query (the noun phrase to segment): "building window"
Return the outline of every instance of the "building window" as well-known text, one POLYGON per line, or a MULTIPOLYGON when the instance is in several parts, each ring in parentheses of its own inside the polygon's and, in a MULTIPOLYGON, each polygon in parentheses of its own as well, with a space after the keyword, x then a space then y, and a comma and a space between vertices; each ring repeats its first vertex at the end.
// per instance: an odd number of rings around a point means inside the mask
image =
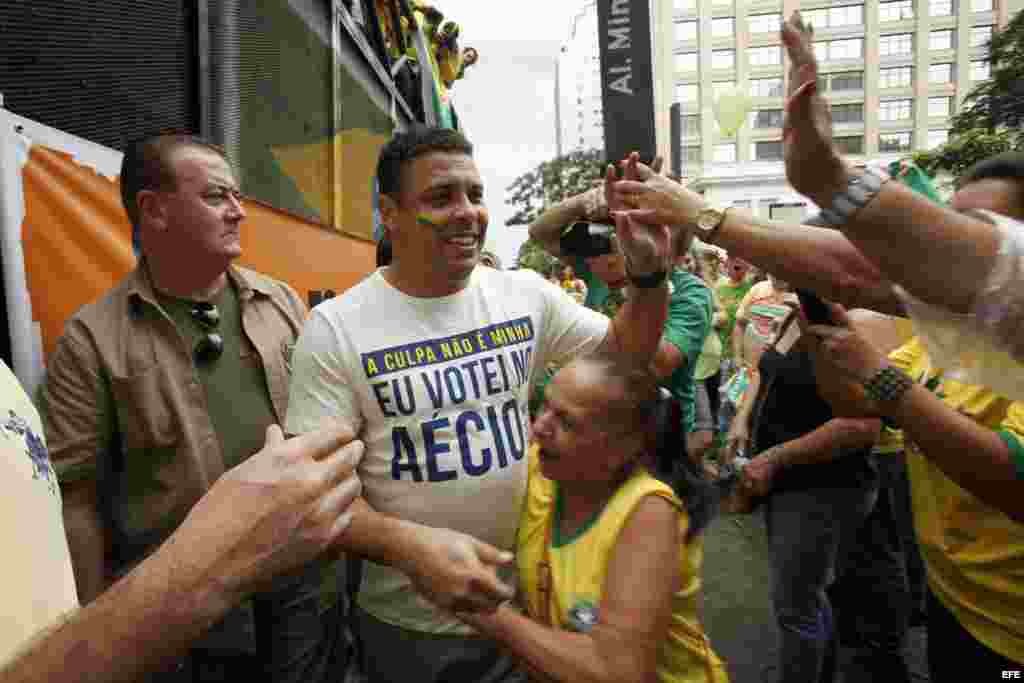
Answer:
POLYGON ((682 136, 687 137, 696 137, 700 135, 700 117, 696 115, 685 115, 681 117, 681 122, 682 136))
POLYGON ((735 89, 735 81, 720 81, 716 82, 712 82, 712 95, 715 100, 723 94, 731 91, 735 89))
POLYGON ((713 38, 731 37, 735 35, 734 22, 734 17, 721 17, 719 18, 713 18, 711 22, 711 33, 713 38))
POLYGON ((723 50, 713 50, 711 54, 712 58, 712 69, 731 69, 735 68, 735 51, 731 49, 725 49, 723 50))
POLYGON ((731 207, 735 208, 739 208, 749 210, 752 205, 751 200, 732 200, 731 207))
POLYGON ((898 132, 896 133, 882 133, 879 137, 879 152, 885 153, 890 152, 901 152, 910 151, 911 145, 911 132, 898 132))
POLYGON ((880 36, 879 43, 879 52, 880 56, 911 55, 913 44, 912 34, 892 34, 880 36))
POLYGON ((688 72, 693 72, 698 70, 699 61, 698 60, 698 52, 690 52, 684 53, 675 54, 675 66, 677 71, 688 72))
POLYGON ((685 165, 696 165, 701 163, 701 147, 697 145, 682 146, 682 160, 685 165))
POLYGON ((903 67, 889 68, 880 69, 879 88, 890 88, 907 87, 912 84, 912 68, 908 66, 903 67))
POLYGON ((779 109, 756 110, 750 114, 751 126, 754 128, 781 128, 783 124, 783 111, 779 109))
POLYGON ((946 30, 938 30, 929 32, 929 49, 933 51, 953 49, 953 42, 954 30, 946 30))
POLYGON ((767 14, 749 15, 749 21, 750 33, 770 33, 779 31, 781 24, 781 14, 773 13, 775 14, 767 14))
POLYGON ((678 11, 683 11, 692 10, 696 8, 696 0, 674 0, 674 9, 678 11))
POLYGON ((984 12, 989 12, 993 10, 994 6, 993 0, 971 0, 971 5, 972 11, 977 13, 984 12))
POLYGON ((759 161, 781 161, 783 158, 783 150, 782 141, 757 141, 752 146, 752 159, 759 161))
POLYGON ((693 41, 697 39, 697 21, 682 21, 675 23, 675 38, 677 42, 682 41, 693 41))
POLYGON ((713 161, 716 163, 736 163, 736 143, 728 143, 726 144, 718 144, 713 147, 713 161))
POLYGON ((852 71, 848 72, 840 72, 822 75, 819 85, 824 91, 839 92, 859 91, 863 89, 863 72, 859 71, 852 71))
POLYGON ((863 5, 859 4, 821 9, 814 9, 800 12, 805 22, 818 29, 829 27, 834 27, 863 25, 863 5))
POLYGON ((895 2, 884 2, 879 4, 879 18, 881 22, 888 22, 914 18, 914 16, 912 0, 900 0, 895 2))
POLYGON ((952 63, 939 63, 929 65, 929 83, 936 84, 944 84, 952 82, 952 63))
POLYGON ((970 62, 971 68, 971 79, 975 81, 987 80, 990 76, 990 63, 986 60, 976 60, 970 62))
POLYGON ((766 66, 781 65, 782 59, 781 46, 766 46, 750 48, 748 52, 750 66, 766 66))
POLYGON ((863 41, 861 38, 814 42, 813 46, 815 53, 819 61, 858 59, 862 57, 863 41))
POLYGON ((987 26, 976 26, 971 28, 970 47, 975 48, 983 47, 991 40, 993 33, 993 26, 989 25, 987 26))
POLYGON ((864 136, 845 136, 843 137, 835 137, 834 140, 839 152, 844 155, 858 155, 864 153, 864 136))
POLYGON ((929 14, 934 17, 947 16, 953 16, 955 4, 954 0, 930 0, 929 7, 929 14))
POLYGON ((879 109, 879 121, 894 121, 907 119, 911 118, 912 100, 908 99, 900 99, 898 100, 884 100, 880 102, 879 109))
POLYGON ((760 79, 750 79, 751 92, 751 96, 756 97, 781 97, 783 94, 783 83, 781 78, 760 78, 760 79))
POLYGON ((943 145, 948 141, 949 131, 947 130, 929 130, 927 133, 927 148, 930 149, 943 145))
POLYGON ((849 104, 835 104, 831 108, 833 123, 840 124, 863 123, 864 119, 863 108, 863 103, 853 103, 849 104))
POLYGON ((950 116, 951 110, 951 97, 928 97, 928 116, 932 118, 941 118, 950 116))
POLYGON ((699 85, 695 84, 682 84, 676 86, 676 101, 684 103, 696 103, 699 99, 699 85))

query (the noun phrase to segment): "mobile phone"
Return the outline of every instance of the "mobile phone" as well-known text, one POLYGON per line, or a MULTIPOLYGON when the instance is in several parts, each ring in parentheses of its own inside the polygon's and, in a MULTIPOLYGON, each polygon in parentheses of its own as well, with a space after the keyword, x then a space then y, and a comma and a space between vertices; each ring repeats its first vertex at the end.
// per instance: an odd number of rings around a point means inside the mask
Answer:
POLYGON ((818 296, 807 290, 797 288, 796 292, 804 314, 807 320, 812 324, 816 324, 829 325, 833 324, 830 312, 828 307, 818 296))

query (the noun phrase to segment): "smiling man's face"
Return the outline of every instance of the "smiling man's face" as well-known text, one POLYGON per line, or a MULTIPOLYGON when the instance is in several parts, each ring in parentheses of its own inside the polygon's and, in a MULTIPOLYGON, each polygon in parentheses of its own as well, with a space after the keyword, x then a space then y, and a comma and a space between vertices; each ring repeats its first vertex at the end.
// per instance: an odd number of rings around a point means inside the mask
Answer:
POLYGON ((397 270, 400 278, 415 285, 417 289, 429 296, 442 296, 462 290, 479 260, 490 216, 483 202, 483 183, 473 158, 460 152, 430 152, 405 163, 402 172, 402 187, 397 197, 382 196, 381 210, 382 220, 389 230, 394 250, 393 269, 397 270))

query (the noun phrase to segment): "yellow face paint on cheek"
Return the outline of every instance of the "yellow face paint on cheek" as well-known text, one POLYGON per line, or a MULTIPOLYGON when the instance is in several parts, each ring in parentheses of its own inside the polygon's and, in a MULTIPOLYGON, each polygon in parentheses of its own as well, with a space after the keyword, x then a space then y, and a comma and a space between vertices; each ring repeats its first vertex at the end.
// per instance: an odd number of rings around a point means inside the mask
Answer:
POLYGON ((436 228, 443 226, 443 222, 428 214, 422 213, 417 213, 416 219, 419 224, 425 225, 436 228))

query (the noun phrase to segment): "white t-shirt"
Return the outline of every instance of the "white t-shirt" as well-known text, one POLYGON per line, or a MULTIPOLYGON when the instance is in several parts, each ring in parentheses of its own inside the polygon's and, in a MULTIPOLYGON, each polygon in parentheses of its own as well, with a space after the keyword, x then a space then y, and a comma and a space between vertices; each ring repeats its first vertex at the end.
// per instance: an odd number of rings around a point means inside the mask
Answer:
POLYGON ((3 587, 0 612, 0 665, 4 664, 33 636, 51 625, 79 605, 64 529, 60 496, 55 473, 50 463, 38 413, 14 375, 4 363, 0 362, 0 511, 0 547, 4 548, 3 559, 3 587))
POLYGON ((1024 223, 990 211, 979 211, 1001 231, 1001 247, 992 270, 981 284, 970 312, 966 314, 954 313, 943 307, 925 303, 899 287, 893 288, 902 300, 914 324, 915 332, 920 337, 936 367, 945 369, 945 377, 965 383, 987 387, 1014 400, 1024 400, 1024 374, 1020 371, 1024 360, 1024 242, 1024 223))
MULTIPOLYGON (((315 307, 293 352, 293 376, 285 431, 299 434, 316 428, 325 416, 348 418, 367 447, 360 468, 366 502, 381 513, 435 527, 453 528, 503 549, 512 550, 527 478, 528 401, 531 388, 549 363, 561 362, 596 347, 608 332, 608 318, 576 304, 565 292, 530 271, 504 272, 477 267, 466 290, 441 298, 412 298, 389 285, 379 270, 340 296, 315 307)), ((404 574, 367 561, 359 605, 378 619, 407 629, 439 633, 469 633, 459 621, 436 610, 416 594, 404 574)))

